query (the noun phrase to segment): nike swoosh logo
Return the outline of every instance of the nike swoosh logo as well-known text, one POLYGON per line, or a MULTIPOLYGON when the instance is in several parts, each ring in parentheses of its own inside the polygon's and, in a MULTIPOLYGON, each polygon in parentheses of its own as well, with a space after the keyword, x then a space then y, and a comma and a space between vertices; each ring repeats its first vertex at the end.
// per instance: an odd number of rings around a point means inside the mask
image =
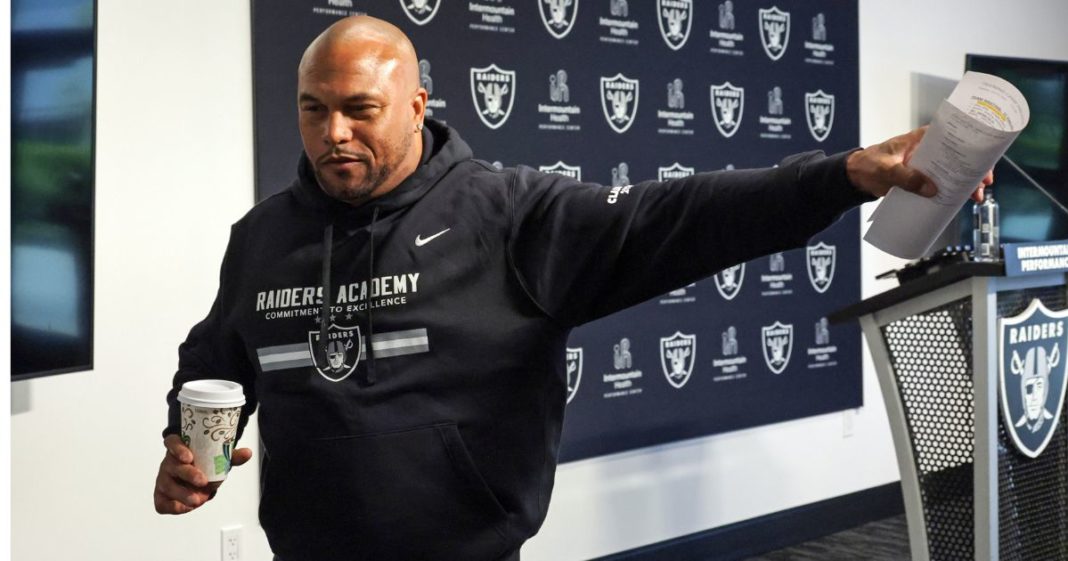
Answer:
POLYGON ((447 228, 439 232, 426 238, 422 238, 421 235, 417 235, 415 242, 416 247, 420 247, 426 244, 444 234, 452 228, 447 228))

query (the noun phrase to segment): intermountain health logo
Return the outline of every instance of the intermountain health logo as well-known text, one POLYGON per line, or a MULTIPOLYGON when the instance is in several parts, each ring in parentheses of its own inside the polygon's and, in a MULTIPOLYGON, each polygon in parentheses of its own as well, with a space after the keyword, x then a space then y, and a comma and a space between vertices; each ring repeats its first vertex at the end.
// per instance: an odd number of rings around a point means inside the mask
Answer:
POLYGON ((441 3, 441 0, 400 0, 401 6, 406 16, 412 21, 418 25, 424 25, 430 22, 436 14, 441 3))
POLYGON ((516 71, 502 69, 495 64, 486 67, 470 69, 472 99, 480 119, 488 128, 495 129, 500 127, 506 122, 512 111, 516 85, 516 71))
POLYGON ((577 392, 581 381, 583 366, 583 348, 566 348, 566 356, 565 360, 567 389, 567 403, 571 403, 577 392))
POLYGON ((825 293, 832 283, 834 274, 836 258, 836 247, 821 242, 814 246, 806 246, 807 269, 810 282, 815 290, 820 293, 825 293))
POLYGON ((657 0, 656 4, 659 26, 661 35, 668 47, 676 51, 682 48, 688 39, 691 30, 693 17, 693 0, 657 0))
POLYGON ((600 84, 601 102, 605 117, 612 129, 616 132, 621 134, 627 131, 635 120, 639 97, 639 80, 631 79, 620 73, 611 78, 601 77, 600 84))
POLYGON ((715 126, 724 137, 729 138, 735 134, 739 128, 744 108, 744 88, 736 87, 729 82, 723 84, 710 86, 710 96, 715 126))
POLYGON ((538 6, 542 21, 549 33, 557 39, 561 39, 568 35, 575 23, 578 8, 579 0, 538 0, 538 6))
POLYGON ((760 38, 765 51, 770 59, 776 61, 782 57, 786 50, 788 44, 790 29, 790 14, 774 6, 769 9, 759 9, 760 38))
POLYGON ((1068 346, 1068 310, 1051 311, 1035 298, 1021 314, 999 320, 1000 343, 999 348, 999 377, 1003 424, 1019 451, 1030 458, 1037 458, 1048 446, 1060 420, 1065 397, 1066 383, 1066 369, 1064 355, 1068 346))
POLYGON ((809 129, 812 135, 817 141, 822 142, 829 136, 833 125, 835 105, 835 96, 819 90, 817 92, 805 94, 806 117, 809 129))
POLYGON ((326 334, 327 338, 325 345, 321 345, 321 334, 319 330, 308 331, 308 342, 313 365, 322 377, 332 382, 340 382, 349 376, 355 369, 359 362, 361 351, 361 338, 359 326, 345 327, 331 323, 326 334), (325 346, 325 354, 320 347, 325 346))

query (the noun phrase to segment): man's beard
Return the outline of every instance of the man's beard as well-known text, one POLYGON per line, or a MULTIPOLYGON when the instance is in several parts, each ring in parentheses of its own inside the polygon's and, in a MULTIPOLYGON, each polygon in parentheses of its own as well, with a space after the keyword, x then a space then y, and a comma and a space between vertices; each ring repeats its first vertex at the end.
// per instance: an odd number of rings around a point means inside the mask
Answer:
MULTIPOLYGON (((385 162, 375 170, 367 166, 367 173, 363 181, 356 185, 336 185, 321 173, 319 165, 314 166, 315 174, 320 186, 326 194, 340 201, 353 206, 361 205, 371 198, 372 194, 391 176, 397 167, 404 159, 411 148, 412 140, 409 135, 405 135, 400 146, 393 146, 391 152, 398 156, 393 160, 385 162)), ((345 177, 338 179, 344 184, 345 177)), ((332 153, 324 156, 329 157, 332 153)))

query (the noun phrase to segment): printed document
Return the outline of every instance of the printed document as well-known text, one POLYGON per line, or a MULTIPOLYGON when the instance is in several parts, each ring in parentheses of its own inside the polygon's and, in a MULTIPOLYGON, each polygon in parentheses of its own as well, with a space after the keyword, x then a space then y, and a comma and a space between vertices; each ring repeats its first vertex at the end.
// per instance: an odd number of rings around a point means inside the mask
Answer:
POLYGON ((876 247, 897 257, 915 259, 925 255, 933 243, 969 198, 984 177, 1029 122, 1029 108, 1022 94, 1010 83, 996 76, 968 71, 948 99, 941 104, 926 133, 907 165, 922 172, 936 184, 939 192, 930 199, 895 187, 885 197, 870 218, 871 224, 864 239, 876 247))

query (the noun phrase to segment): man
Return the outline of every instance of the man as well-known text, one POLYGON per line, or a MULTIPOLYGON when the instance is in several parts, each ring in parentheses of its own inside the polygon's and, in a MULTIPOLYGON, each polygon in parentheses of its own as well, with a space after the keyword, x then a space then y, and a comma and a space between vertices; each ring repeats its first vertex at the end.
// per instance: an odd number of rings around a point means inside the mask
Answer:
MULTIPOLYGON (((828 157, 813 152, 785 159, 778 168, 702 174, 674 181, 610 188, 523 168, 500 170, 476 160, 454 129, 423 118, 427 99, 413 46, 399 29, 365 15, 338 21, 309 46, 299 66, 298 118, 304 147, 296 181, 286 191, 260 203, 233 227, 214 306, 180 348, 180 365, 169 397, 170 415, 154 497, 158 512, 181 514, 203 505, 217 491, 192 464, 192 452, 180 442, 176 392, 186 380, 223 377, 243 383, 247 400, 241 426, 258 406, 264 458, 260 518, 274 552, 284 561, 385 559, 512 560, 543 522, 552 488, 566 393, 563 355, 569 329, 761 255, 800 246, 848 209, 900 185, 930 197, 935 187, 903 163, 924 133, 921 129, 864 150, 828 157)), ((252 452, 246 447, 233 452, 234 466, 248 462, 252 452)))

